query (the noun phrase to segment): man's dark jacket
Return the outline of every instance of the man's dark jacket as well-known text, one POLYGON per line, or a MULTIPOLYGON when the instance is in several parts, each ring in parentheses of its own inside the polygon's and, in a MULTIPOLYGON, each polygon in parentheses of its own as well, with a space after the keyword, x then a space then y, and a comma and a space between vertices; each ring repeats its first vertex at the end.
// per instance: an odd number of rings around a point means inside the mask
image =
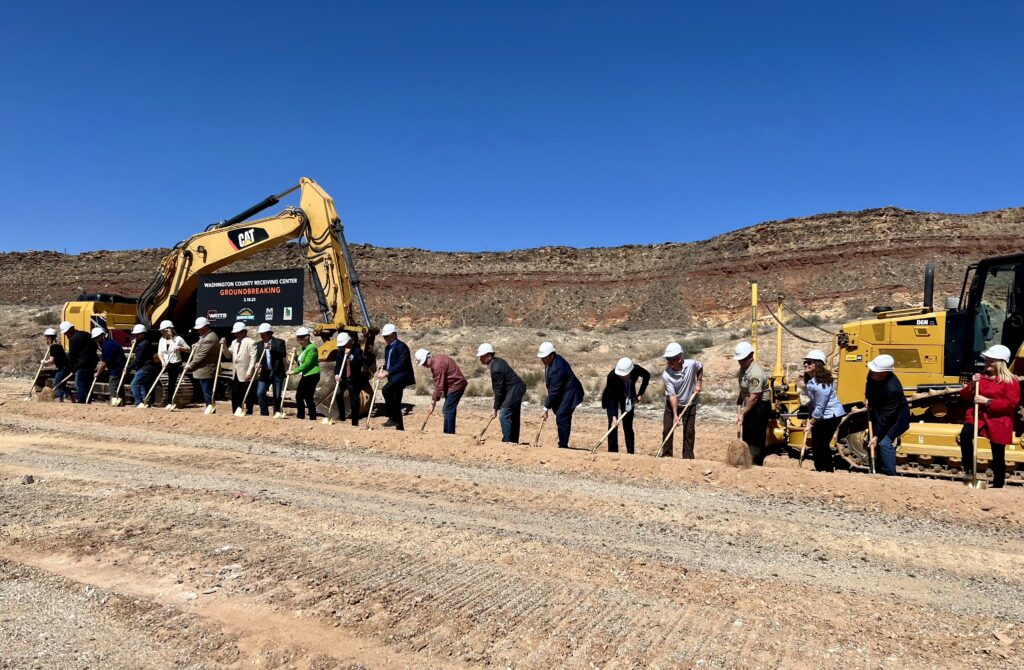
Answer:
POLYGON ((400 387, 406 387, 415 385, 415 378, 409 348, 405 343, 396 338, 393 342, 385 347, 384 358, 388 375, 387 379, 389 384, 400 387))
POLYGON ((551 364, 546 370, 545 377, 548 393, 544 408, 551 409, 573 409, 582 402, 584 395, 583 387, 566 360, 556 353, 551 364))
POLYGON ((284 377, 286 374, 286 364, 287 350, 285 340, 273 336, 266 344, 261 340, 257 342, 257 364, 261 365, 260 372, 260 380, 267 381, 272 377, 284 377), (268 370, 266 359, 266 351, 269 343, 270 358, 271 364, 268 370))
POLYGON ((490 370, 494 400, 493 405, 495 410, 521 403, 526 391, 525 383, 504 359, 495 356, 490 363, 490 370))

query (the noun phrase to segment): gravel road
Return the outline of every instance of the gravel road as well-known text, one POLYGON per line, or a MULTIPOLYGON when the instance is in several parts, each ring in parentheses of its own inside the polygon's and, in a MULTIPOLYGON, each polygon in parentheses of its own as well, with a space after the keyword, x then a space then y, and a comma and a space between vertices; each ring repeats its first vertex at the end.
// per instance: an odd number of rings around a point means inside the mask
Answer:
MULTIPOLYGON (((1019 512, 1021 491, 965 492, 945 481, 899 481, 877 494, 880 478, 846 473, 828 477, 785 464, 736 474, 713 460, 687 463, 575 451, 472 444, 471 438, 355 431, 347 427, 202 416, 196 409, 172 414, 4 401, 0 408, 0 668, 207 668, 508 667, 797 668, 1014 667, 1024 623, 1024 527, 1019 512)), ((729 426, 703 427, 704 442, 718 446, 728 439, 729 426)), ((466 434, 481 428, 486 414, 466 412, 466 434)), ((582 434, 600 434, 596 425, 579 428, 582 434)))

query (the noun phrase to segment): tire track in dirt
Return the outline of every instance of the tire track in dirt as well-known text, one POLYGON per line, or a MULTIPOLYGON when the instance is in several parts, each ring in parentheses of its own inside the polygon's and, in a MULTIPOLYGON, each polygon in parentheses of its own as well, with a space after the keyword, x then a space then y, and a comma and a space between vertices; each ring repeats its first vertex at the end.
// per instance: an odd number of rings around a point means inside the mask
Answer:
MULTIPOLYGON (((493 468, 290 445, 255 445, 259 458, 238 459, 250 442, 213 439, 196 448, 192 463, 182 456, 181 437, 135 429, 102 445, 68 445, 67 438, 98 437, 54 422, 27 427, 47 432, 0 450, 0 467, 41 471, 42 482, 27 488, 4 479, 0 518, 17 547, 43 553, 67 551, 108 565, 127 554, 138 571, 160 577, 156 556, 166 565, 194 567, 196 588, 209 585, 224 566, 210 548, 231 545, 243 548, 229 560, 242 566, 239 582, 224 582, 212 597, 229 601, 244 594, 317 619, 337 620, 352 634, 381 640, 405 652, 428 653, 470 664, 504 663, 519 667, 647 663, 661 658, 666 665, 703 661, 712 667, 781 664, 826 667, 856 660, 884 664, 885 644, 871 641, 881 628, 897 625, 918 648, 904 651, 911 664, 939 664, 951 648, 967 653, 970 640, 956 632, 1018 621, 1001 599, 1015 597, 1020 581, 971 592, 979 602, 962 604, 957 592, 934 594, 942 581, 962 578, 939 565, 909 605, 900 585, 909 578, 909 562, 892 550, 877 571, 851 576, 846 567, 860 559, 832 546, 828 567, 816 558, 800 557, 770 539, 774 533, 798 531, 793 545, 810 555, 821 546, 815 533, 829 535, 836 546, 857 531, 951 547, 954 528, 935 523, 901 529, 897 519, 819 505, 522 471, 512 467, 493 468), (866 632, 858 627, 827 640, 794 631, 805 625, 819 630, 830 617, 815 601, 848 610, 856 621, 883 607, 893 618, 866 632), (242 486, 267 492, 242 503, 232 490, 242 486), (471 494, 473 488, 495 488, 494 503, 471 494), (394 476, 395 486, 380 488, 381 478, 394 476), (640 522, 657 508, 659 520, 640 522), (612 648, 608 638, 629 640, 612 648)), ((967 537, 981 541, 988 530, 967 527, 967 537)))

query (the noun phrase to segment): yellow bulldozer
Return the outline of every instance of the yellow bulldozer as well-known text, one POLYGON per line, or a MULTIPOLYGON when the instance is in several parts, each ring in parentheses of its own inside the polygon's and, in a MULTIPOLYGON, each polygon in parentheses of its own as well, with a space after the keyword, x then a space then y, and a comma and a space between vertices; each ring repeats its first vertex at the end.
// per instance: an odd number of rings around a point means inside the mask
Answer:
MULTIPOLYGON (((303 177, 298 184, 267 198, 233 217, 210 225, 205 230, 178 243, 162 261, 150 285, 136 299, 109 294, 87 293, 64 305, 62 318, 86 333, 94 327, 105 328, 119 343, 126 344, 127 334, 136 322, 153 329, 163 320, 171 320, 182 335, 190 332, 197 314, 197 291, 200 278, 243 259, 297 239, 302 247, 322 320, 312 328, 315 335, 320 337, 319 354, 321 362, 332 358, 336 347, 335 335, 344 331, 360 336, 367 360, 372 366, 375 331, 368 314, 359 281, 333 200, 314 180, 303 177), (298 207, 287 207, 274 216, 251 219, 297 190, 301 192, 298 207), (363 319, 357 323, 356 304, 363 319)), ((106 394, 106 388, 97 388, 97 393, 106 394)))
MULTIPOLYGON (((1024 254, 986 258, 967 267, 959 298, 949 298, 943 310, 933 307, 934 270, 931 265, 926 268, 923 306, 903 309, 876 308, 873 318, 846 323, 834 334, 828 359, 837 381, 837 395, 848 412, 835 437, 837 456, 852 470, 867 470, 866 436, 867 414, 863 409, 867 363, 878 355, 889 354, 895 359, 895 372, 907 393, 912 423, 897 445, 897 472, 904 475, 955 478, 963 476, 959 436, 968 405, 958 393, 974 374, 983 368, 980 353, 993 344, 1004 344, 1015 354, 1010 366, 1014 375, 1024 375, 1024 254)), ((779 296, 775 316, 777 343, 771 393, 773 415, 767 442, 798 456, 804 441, 807 412, 806 399, 800 393, 801 376, 787 375, 782 363, 783 317, 783 296, 779 296)), ((1024 425, 1018 416, 1014 443, 1006 446, 1007 483, 1024 484, 1024 451, 1021 441, 1024 425)), ((988 440, 980 437, 978 456, 979 474, 988 468, 991 452, 988 440)))

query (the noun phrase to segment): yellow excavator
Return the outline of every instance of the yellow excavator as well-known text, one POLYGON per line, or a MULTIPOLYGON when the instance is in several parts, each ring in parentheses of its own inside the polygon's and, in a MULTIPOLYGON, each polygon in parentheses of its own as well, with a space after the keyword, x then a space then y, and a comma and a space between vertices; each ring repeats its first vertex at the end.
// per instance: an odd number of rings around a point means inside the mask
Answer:
POLYGON ((233 217, 210 225, 204 230, 177 244, 162 261, 151 283, 137 299, 110 294, 82 294, 76 301, 65 303, 62 317, 81 331, 102 326, 124 345, 127 331, 137 322, 153 328, 164 319, 171 320, 182 334, 190 331, 196 316, 196 303, 199 278, 243 259, 294 240, 299 240, 305 256, 322 320, 312 328, 322 342, 319 348, 321 362, 332 358, 336 345, 335 335, 343 331, 360 335, 368 361, 372 361, 372 352, 376 330, 372 327, 360 284, 333 200, 314 180, 303 177, 298 184, 267 198, 233 217), (274 216, 250 220, 254 216, 276 204, 296 190, 300 191, 299 206, 285 208, 274 216), (363 324, 356 323, 356 304, 363 324))
MULTIPOLYGON (((897 445, 897 471, 903 475, 955 478, 963 476, 959 436, 968 406, 958 392, 983 366, 980 353, 993 344, 1004 344, 1015 354, 1010 369, 1019 377, 1024 371, 1024 254, 990 257, 968 266, 959 297, 948 298, 944 309, 933 308, 934 271, 930 263, 925 272, 923 306, 903 309, 876 307, 874 318, 844 324, 833 337, 828 359, 836 377, 838 397, 849 413, 834 438, 838 455, 852 469, 866 470, 869 466, 866 450, 867 417, 862 408, 868 361, 884 353, 895 359, 895 372, 906 391, 911 409, 911 425, 897 445)), ((769 444, 784 446, 794 455, 799 453, 804 441, 807 407, 798 387, 803 378, 787 375, 782 363, 783 297, 779 296, 775 314, 778 347, 772 381, 773 420, 769 428, 769 444)), ((1024 484, 1024 451, 1021 441, 1024 425, 1018 416, 1014 443, 1006 446, 1007 483, 1024 484)), ((978 454, 979 474, 988 468, 991 451, 988 440, 980 437, 978 454)))

